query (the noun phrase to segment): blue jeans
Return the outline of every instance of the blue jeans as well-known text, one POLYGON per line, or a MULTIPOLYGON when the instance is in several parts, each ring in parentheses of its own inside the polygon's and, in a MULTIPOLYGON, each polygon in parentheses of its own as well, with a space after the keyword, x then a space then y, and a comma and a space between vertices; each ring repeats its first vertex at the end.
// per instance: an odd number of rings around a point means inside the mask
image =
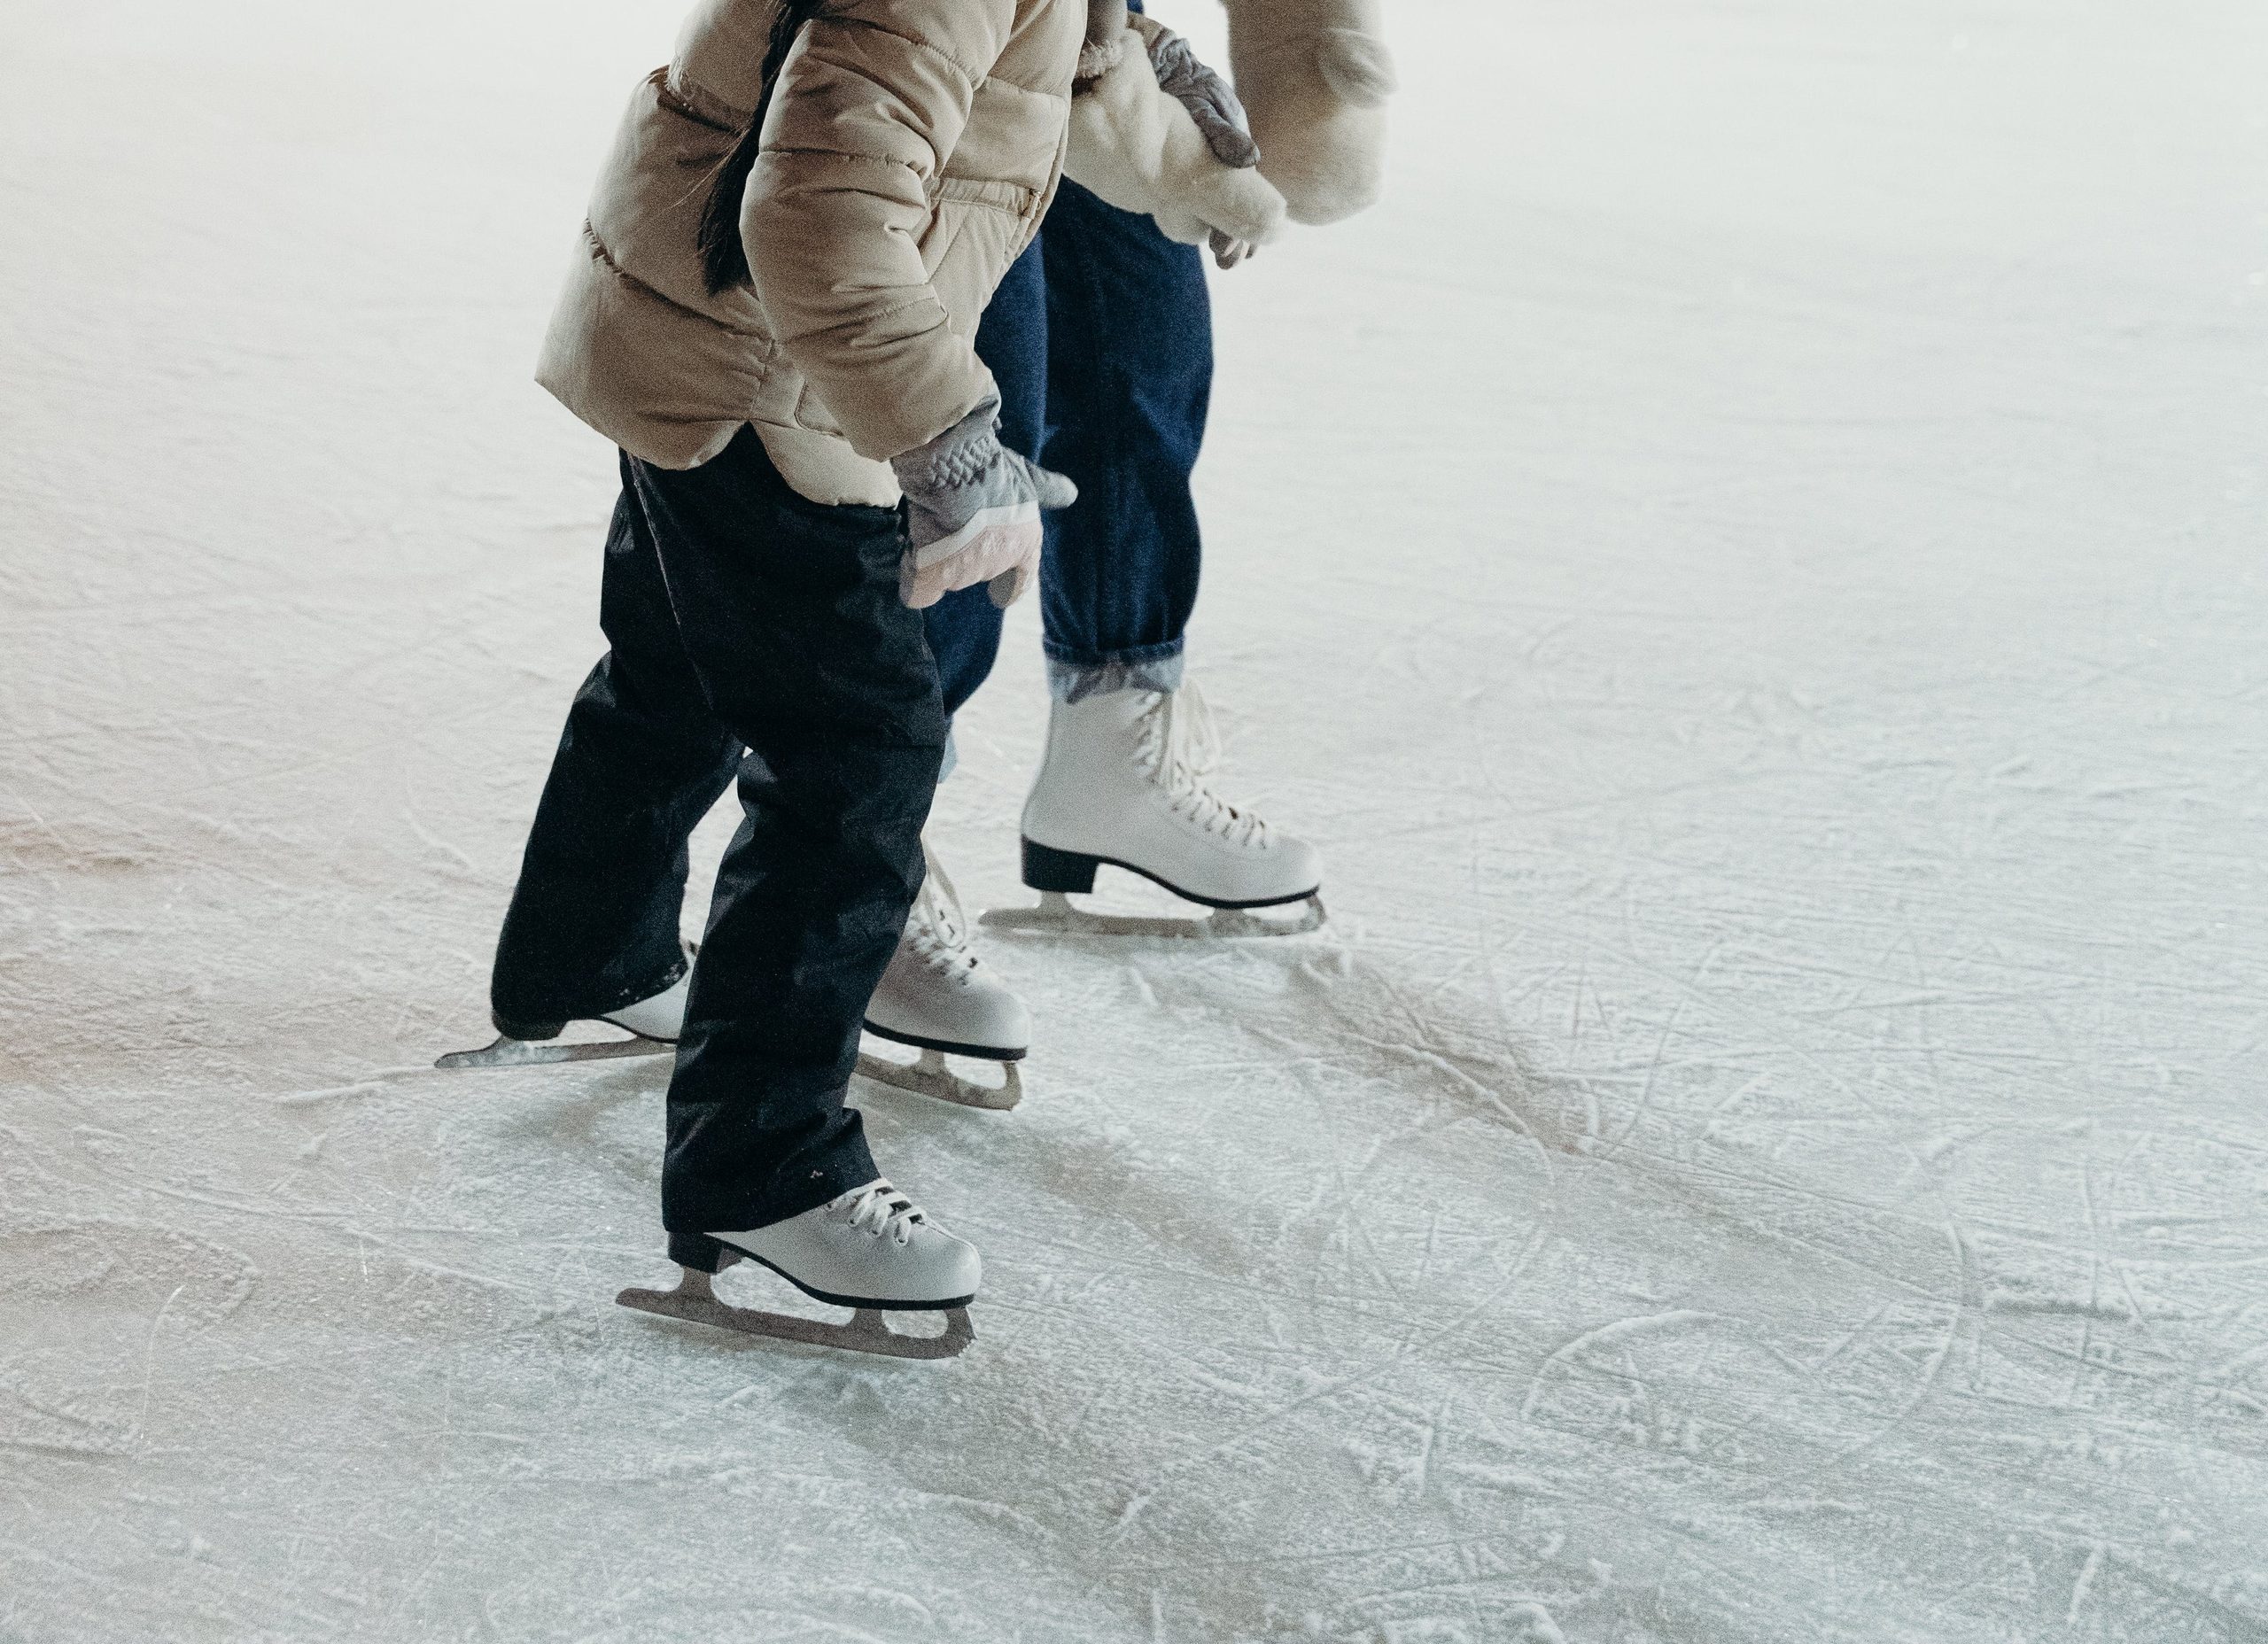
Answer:
MULTIPOLYGON (((1149 217, 1120 211, 1066 179, 1035 243, 1009 270, 983 319, 975 345, 1000 384, 1004 443, 1076 482, 1079 501, 1048 516, 1040 592, 1051 689, 1067 702, 1122 686, 1177 687, 1185 632, 1199 586, 1201 542, 1189 483, 1205 428, 1213 365, 1209 301, 1200 252, 1166 239, 1149 217)), ((951 715, 983 683, 996 658, 1003 618, 982 585, 950 594, 927 612, 926 629, 951 715)))

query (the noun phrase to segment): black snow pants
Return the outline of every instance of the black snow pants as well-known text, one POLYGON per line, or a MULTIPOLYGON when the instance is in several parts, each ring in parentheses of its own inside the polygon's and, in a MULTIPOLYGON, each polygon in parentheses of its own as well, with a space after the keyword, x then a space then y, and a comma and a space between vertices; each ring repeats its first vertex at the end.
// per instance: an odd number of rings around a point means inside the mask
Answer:
POLYGON ((892 953, 924 873, 920 836, 939 772, 946 724, 920 616, 899 601, 900 525, 896 509, 812 503, 779 477, 754 430, 744 427, 726 451, 697 469, 673 472, 622 456, 623 489, 606 545, 601 622, 610 648, 574 699, 532 828, 494 961, 491 1003, 501 1030, 521 1035, 628 1004, 670 985, 683 971, 678 929, 688 871, 687 836, 735 775, 745 816, 722 861, 668 1096, 662 1219, 672 1232, 744 1229, 793 1216, 875 1177, 858 1112, 843 1105, 866 1004, 892 953))

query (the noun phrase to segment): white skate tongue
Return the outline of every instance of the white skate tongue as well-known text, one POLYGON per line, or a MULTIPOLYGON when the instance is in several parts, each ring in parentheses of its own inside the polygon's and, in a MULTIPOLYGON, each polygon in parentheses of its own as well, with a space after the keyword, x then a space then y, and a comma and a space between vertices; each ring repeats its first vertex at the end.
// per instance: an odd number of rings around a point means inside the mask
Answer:
POLYGON ((1172 755, 1192 778, 1200 779, 1211 773, 1220 760, 1222 746, 1216 721, 1205 697, 1194 679, 1185 679, 1179 689, 1169 695, 1171 723, 1169 735, 1172 755))
POLYGON ((935 967, 947 971, 974 967, 975 962, 967 947, 967 919, 958 892, 937 857, 924 842, 926 878, 909 923, 917 950, 935 967))
POLYGON ((1159 693, 1149 714, 1157 772, 1162 786, 1200 826, 1238 844, 1263 844, 1269 831, 1265 820, 1220 798, 1203 780, 1217 765, 1221 752, 1220 737, 1208 705, 1194 681, 1186 679, 1177 691, 1159 693))

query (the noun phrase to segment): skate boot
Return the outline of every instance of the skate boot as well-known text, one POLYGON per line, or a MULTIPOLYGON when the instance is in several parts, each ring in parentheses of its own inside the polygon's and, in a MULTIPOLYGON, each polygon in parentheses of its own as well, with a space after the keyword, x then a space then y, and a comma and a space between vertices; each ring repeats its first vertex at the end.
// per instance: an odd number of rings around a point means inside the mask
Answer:
POLYGON ((967 1311, 981 1283, 982 1262, 975 1247, 937 1227, 906 1197, 880 1178, 816 1208, 754 1230, 671 1234, 670 1254, 682 1269, 678 1287, 667 1291, 625 1288, 616 1299, 622 1306, 756 1335, 891 1356, 928 1359, 955 1356, 974 1338, 967 1311), (712 1275, 743 1257, 757 1261, 817 1300, 855 1310, 847 1325, 733 1307, 715 1297, 712 1275), (888 1329, 883 1314, 908 1310, 943 1311, 948 1328, 937 1337, 905 1337, 888 1329))
POLYGON ((988 911, 983 923, 1014 928, 1169 936, 1287 934, 1314 929, 1323 922, 1319 860, 1312 848, 1215 795, 1204 781, 1218 758, 1218 740, 1204 701, 1192 683, 1175 692, 1118 691, 1052 707, 1044 760, 1022 813, 1022 879, 1044 895, 1037 909, 988 911), (1217 910, 1207 919, 1130 918, 1091 913, 1069 904, 1066 894, 1092 891, 1096 867, 1106 864, 1130 870, 1187 900, 1217 910), (1247 911, 1296 903, 1305 904, 1295 920, 1266 920, 1247 911))
POLYGON ((438 1059, 435 1066, 445 1069, 501 1067, 672 1053, 681 1035, 689 989, 694 947, 687 943, 685 967, 668 987, 646 998, 586 1020, 626 1030, 631 1037, 563 1044, 554 1043, 571 1024, 568 1022, 522 1023, 491 1015, 500 1036, 485 1049, 446 1054, 438 1059))
POLYGON ((967 919, 951 880, 925 843, 928 875, 897 950, 866 1008, 864 1025, 867 1034, 920 1051, 919 1060, 906 1064, 869 1054, 859 1057, 859 1073, 879 1082, 962 1105, 997 1110, 1013 1108, 1021 1097, 1017 1062, 1026 1055, 1030 1037, 1030 1016, 1022 1003, 968 948, 967 919), (981 1084, 955 1074, 944 1061, 947 1055, 998 1062, 1006 1076, 999 1085, 981 1084))

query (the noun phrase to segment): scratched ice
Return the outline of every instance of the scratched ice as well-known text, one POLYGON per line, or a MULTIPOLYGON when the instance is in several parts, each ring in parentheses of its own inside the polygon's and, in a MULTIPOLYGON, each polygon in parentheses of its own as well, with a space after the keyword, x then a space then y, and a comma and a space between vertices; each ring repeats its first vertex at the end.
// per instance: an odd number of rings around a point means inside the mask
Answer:
MULTIPOLYGON (((991 943, 1041 1020, 1025 1106, 1003 1116, 861 1091, 886 1166, 987 1251, 976 1347, 941 1368, 720 1338, 612 1307, 615 1289, 665 1276, 654 1220, 660 1064, 439 1076, 431 1058, 481 1038, 486 954, 563 703, 590 661, 609 455, 527 381, 535 340, 622 94, 666 49, 682 3, 18 0, 0 65, 0 1640, 1233 1640, 1402 1644, 2209 1641, 2268 1639, 2268 20, 2253 0, 2134 6, 1413 0, 1391 15, 1404 73, 1390 202, 1343 230, 1301 233, 1217 283, 1223 369, 1203 485, 1211 557, 1195 655, 1231 741, 1224 783, 1327 849, 1332 927, 1265 947, 991 943)), ((1014 817, 1042 719, 1035 615, 1021 611, 996 686, 968 714, 936 835, 973 904, 1014 896, 1014 817)), ((1218 17, 1159 0, 1210 45, 1218 17)))

